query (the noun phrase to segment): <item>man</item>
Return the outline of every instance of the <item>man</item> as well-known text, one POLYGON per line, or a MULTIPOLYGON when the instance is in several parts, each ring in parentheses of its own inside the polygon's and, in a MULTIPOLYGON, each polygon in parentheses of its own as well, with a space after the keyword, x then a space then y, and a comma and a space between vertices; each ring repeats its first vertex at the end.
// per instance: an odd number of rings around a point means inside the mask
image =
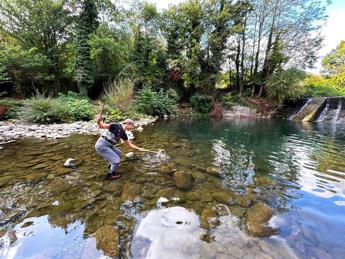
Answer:
POLYGON ((146 151, 146 149, 138 147, 129 141, 125 131, 130 131, 134 129, 134 121, 130 119, 126 119, 123 123, 119 124, 120 123, 115 123, 107 124, 102 121, 102 115, 100 112, 97 116, 97 124, 100 129, 109 129, 101 134, 100 138, 97 141, 95 145, 96 152, 107 160, 110 164, 109 170, 107 178, 111 180, 117 179, 121 177, 121 174, 116 174, 116 171, 119 166, 120 161, 121 151, 113 146, 117 143, 122 139, 126 145, 127 145, 131 148, 135 149, 139 151, 146 151))

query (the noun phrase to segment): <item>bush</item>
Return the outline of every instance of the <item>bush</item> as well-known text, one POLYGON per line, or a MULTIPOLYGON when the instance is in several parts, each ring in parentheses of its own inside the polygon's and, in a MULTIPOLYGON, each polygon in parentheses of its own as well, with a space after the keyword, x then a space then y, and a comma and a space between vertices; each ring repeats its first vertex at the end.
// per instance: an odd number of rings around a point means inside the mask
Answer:
POLYGON ((106 108, 103 110, 103 114, 104 114, 106 118, 106 122, 109 123, 114 122, 118 122, 124 120, 126 117, 120 110, 112 108, 106 108))
POLYGON ((303 81, 305 77, 305 73, 303 71, 293 68, 289 68, 291 69, 283 70, 279 71, 272 75, 272 76, 267 82, 267 92, 269 97, 276 101, 277 101, 278 105, 282 105, 285 100, 298 98, 303 95, 306 89, 303 84, 303 81))
POLYGON ((8 110, 3 118, 4 119, 13 119, 18 117, 19 115, 20 108, 23 106, 23 101, 21 100, 12 99, 8 98, 3 98, 5 99, 0 99, 0 106, 5 106, 9 109, 8 110))
POLYGON ((175 110, 176 106, 176 101, 169 97, 168 93, 163 91, 157 92, 154 91, 148 88, 147 88, 140 90, 136 97, 135 102, 135 109, 137 112, 149 115, 156 115, 161 116, 166 114, 170 114, 175 110))
POLYGON ((25 121, 39 123, 45 123, 62 122, 68 120, 68 114, 67 109, 63 102, 57 99, 53 99, 50 97, 46 97, 40 94, 35 94, 37 95, 33 97, 24 101, 24 105, 20 111, 20 115, 25 121))
POLYGON ((227 108, 229 108, 234 105, 234 98, 232 94, 230 93, 228 93, 222 97, 222 104, 227 108))
POLYGON ((199 112, 205 114, 210 112, 212 108, 212 103, 211 105, 212 99, 210 96, 202 95, 200 95, 196 94, 198 95, 193 95, 190 100, 190 102, 191 106, 199 112))
POLYGON ((304 84, 307 90, 306 92, 306 96, 310 97, 341 96, 345 95, 345 89, 343 89, 339 88, 332 84, 332 81, 321 76, 311 75, 304 80, 304 84))
POLYGON ((107 87, 105 89, 105 95, 104 99, 105 103, 112 107, 115 107, 121 111, 126 111, 131 107, 133 99, 134 82, 130 79, 126 78, 122 78, 115 82, 115 81, 107 87))
POLYGON ((72 121, 81 120, 91 120, 96 112, 95 107, 91 104, 87 98, 74 92, 68 92, 68 94, 67 95, 61 94, 59 94, 58 100, 66 106, 68 116, 68 120, 74 120, 72 121))

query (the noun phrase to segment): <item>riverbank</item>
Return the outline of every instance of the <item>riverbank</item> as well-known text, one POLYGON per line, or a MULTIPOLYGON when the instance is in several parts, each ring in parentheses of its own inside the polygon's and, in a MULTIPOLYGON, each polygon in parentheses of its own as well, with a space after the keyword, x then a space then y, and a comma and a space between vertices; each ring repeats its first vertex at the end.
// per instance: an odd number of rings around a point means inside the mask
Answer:
MULTIPOLYGON (((96 121, 79 121, 71 123, 53 124, 40 124, 24 123, 18 120, 12 120, 10 121, 0 121, 0 144, 8 143, 20 138, 60 139, 61 138, 67 137, 73 134, 85 134, 96 135, 100 133, 100 130, 97 126, 96 121)), ((135 121, 135 127, 138 128, 152 123, 156 121, 159 117, 147 117, 135 121)))

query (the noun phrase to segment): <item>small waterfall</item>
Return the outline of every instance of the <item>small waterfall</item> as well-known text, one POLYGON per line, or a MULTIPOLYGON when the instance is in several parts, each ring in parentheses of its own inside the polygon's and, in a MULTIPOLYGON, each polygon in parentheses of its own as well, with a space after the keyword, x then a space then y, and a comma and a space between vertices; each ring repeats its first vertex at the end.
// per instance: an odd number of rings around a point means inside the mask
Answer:
POLYGON ((306 99, 300 99, 293 101, 286 102, 276 113, 275 117, 280 118, 285 118, 290 120, 307 122, 311 122, 315 121, 317 122, 340 123, 345 123, 345 95, 340 97, 317 97, 306 99))
POLYGON ((305 104, 295 113, 291 115, 290 115, 288 119, 291 120, 293 120, 296 115, 297 115, 305 109, 309 104, 312 100, 312 98, 309 98, 305 104))
POLYGON ((337 122, 339 118, 340 113, 342 108, 342 100, 340 99, 339 98, 338 105, 335 115, 333 119, 333 122, 337 122))
POLYGON ((319 116, 316 120, 318 122, 324 121, 324 120, 326 117, 328 113, 330 104, 329 103, 327 99, 326 104, 326 106, 325 107, 319 116))

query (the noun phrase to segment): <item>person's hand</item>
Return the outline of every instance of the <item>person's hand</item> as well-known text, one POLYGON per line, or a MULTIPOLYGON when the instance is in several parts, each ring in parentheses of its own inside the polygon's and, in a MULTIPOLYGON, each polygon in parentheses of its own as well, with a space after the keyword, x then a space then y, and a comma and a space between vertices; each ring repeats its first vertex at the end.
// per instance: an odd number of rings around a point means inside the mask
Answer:
POLYGON ((138 148, 138 151, 144 152, 147 151, 145 148, 138 148))

